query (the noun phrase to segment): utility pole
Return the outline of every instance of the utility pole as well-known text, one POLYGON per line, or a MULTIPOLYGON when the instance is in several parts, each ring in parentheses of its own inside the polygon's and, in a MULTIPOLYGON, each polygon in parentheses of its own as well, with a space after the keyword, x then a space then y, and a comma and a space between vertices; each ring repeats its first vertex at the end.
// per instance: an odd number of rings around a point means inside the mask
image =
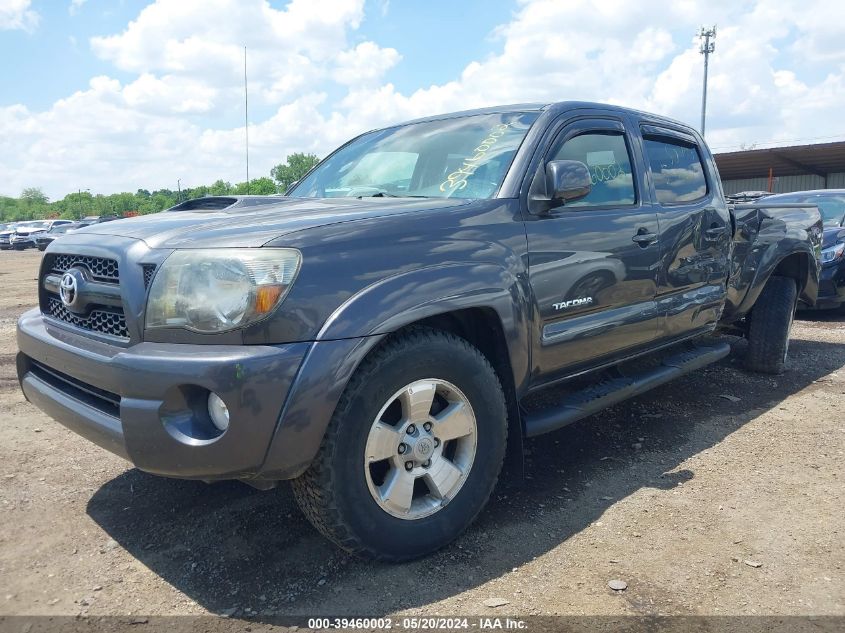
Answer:
POLYGON ((182 180, 178 179, 177 180, 178 197, 176 201, 181 202, 181 181, 182 180))
POLYGON ((699 38, 704 40, 702 41, 699 52, 704 55, 704 69, 702 98, 701 117, 701 124, 700 131, 703 138, 705 131, 706 108, 707 92, 708 70, 709 55, 715 51, 715 43, 711 39, 715 40, 716 34, 716 24, 712 28, 708 29, 702 27, 699 34, 699 38))
POLYGON ((247 196, 249 193, 250 182, 249 177, 249 148, 248 125, 248 100, 247 77, 247 47, 244 45, 244 86, 245 108, 245 136, 246 158, 246 180, 247 196))
MULTIPOLYGON (((81 197, 82 192, 81 188, 79 189, 78 190, 78 209, 79 218, 80 220, 83 216, 83 208, 82 195, 81 197)), ((86 188, 85 192, 90 192, 90 189, 86 188)))

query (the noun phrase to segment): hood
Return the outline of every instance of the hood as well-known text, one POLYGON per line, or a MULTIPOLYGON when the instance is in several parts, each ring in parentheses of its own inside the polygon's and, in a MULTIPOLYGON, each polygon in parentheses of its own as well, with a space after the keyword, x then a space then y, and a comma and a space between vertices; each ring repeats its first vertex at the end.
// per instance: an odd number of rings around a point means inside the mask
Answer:
POLYGON ((142 240, 151 248, 252 247, 258 247, 287 234, 329 224, 436 209, 456 207, 470 203, 467 199, 358 198, 330 198, 326 199, 270 197, 258 198, 204 198, 185 203, 165 212, 91 225, 74 231, 74 238, 89 235, 110 235, 142 240))
POLYGON ((16 234, 22 236, 29 236, 36 233, 45 232, 49 229, 41 228, 25 227, 27 228, 22 228, 15 231, 16 234))
POLYGON ((828 227, 824 229, 823 234, 822 248, 828 248, 839 242, 845 241, 845 228, 841 227, 828 227))

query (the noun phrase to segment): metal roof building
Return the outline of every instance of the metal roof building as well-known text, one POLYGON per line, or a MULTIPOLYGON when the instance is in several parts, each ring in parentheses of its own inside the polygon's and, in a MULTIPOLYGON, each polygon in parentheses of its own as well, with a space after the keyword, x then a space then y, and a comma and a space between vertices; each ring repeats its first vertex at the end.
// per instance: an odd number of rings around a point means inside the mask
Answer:
POLYGON ((829 143, 747 150, 715 154, 715 158, 726 195, 745 191, 771 191, 776 193, 831 188, 845 188, 845 141, 829 143))

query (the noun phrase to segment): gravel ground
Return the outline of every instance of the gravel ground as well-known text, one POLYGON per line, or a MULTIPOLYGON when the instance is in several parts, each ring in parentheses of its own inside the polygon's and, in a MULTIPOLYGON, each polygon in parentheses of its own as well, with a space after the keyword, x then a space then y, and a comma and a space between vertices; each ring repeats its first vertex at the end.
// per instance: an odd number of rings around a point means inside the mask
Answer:
POLYGON ((319 538, 297 509, 287 484, 265 493, 237 483, 207 484, 150 477, 68 431, 24 401, 15 378, 15 317, 35 303, 39 252, 0 252, 0 412, 0 615, 163 615, 212 613, 260 618, 287 614, 387 615, 675 614, 686 615, 845 615, 845 540, 842 527, 845 382, 845 315, 819 313, 795 322, 788 372, 777 377, 750 374, 741 370, 742 340, 726 360, 557 432, 526 443, 525 485, 502 485, 477 523, 452 546, 423 560, 395 567, 353 559, 319 538), (609 589, 611 579, 628 583, 624 592, 609 589))

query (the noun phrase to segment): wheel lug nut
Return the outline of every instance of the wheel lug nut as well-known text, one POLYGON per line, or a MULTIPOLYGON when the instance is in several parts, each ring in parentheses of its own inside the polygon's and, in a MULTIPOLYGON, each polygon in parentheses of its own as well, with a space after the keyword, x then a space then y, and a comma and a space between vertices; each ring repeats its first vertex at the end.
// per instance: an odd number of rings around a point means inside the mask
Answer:
POLYGON ((405 464, 405 468, 407 471, 411 471, 412 470, 414 466, 412 461, 406 461, 405 464))
POLYGON ((407 451, 407 447, 404 443, 400 443, 400 444, 398 447, 398 452, 399 454, 403 454, 407 451))
POLYGON ((429 468, 431 465, 431 461, 430 459, 428 460, 421 465, 425 468, 429 468))
POLYGON ((430 431, 432 427, 432 424, 429 422, 425 422, 427 423, 424 423, 423 427, 426 432, 430 431))
POLYGON ((416 428, 414 424, 412 424, 408 426, 406 430, 407 434, 413 434, 416 432, 416 428))

